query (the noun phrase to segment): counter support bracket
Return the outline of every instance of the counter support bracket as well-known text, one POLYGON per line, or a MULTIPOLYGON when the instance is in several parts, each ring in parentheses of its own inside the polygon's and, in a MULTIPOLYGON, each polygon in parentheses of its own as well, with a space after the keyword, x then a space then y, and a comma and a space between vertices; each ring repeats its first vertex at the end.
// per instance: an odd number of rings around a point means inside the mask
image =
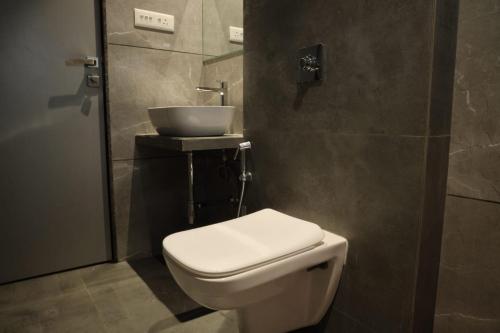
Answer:
POLYGON ((240 143, 245 141, 243 135, 239 134, 228 134, 221 136, 199 137, 173 137, 157 135, 138 135, 135 139, 137 144, 143 146, 148 146, 163 149, 170 151, 186 153, 187 157, 188 185, 188 196, 187 215, 189 225, 193 225, 196 219, 194 196, 194 177, 193 154, 196 151, 202 151, 226 149, 237 149, 240 143))

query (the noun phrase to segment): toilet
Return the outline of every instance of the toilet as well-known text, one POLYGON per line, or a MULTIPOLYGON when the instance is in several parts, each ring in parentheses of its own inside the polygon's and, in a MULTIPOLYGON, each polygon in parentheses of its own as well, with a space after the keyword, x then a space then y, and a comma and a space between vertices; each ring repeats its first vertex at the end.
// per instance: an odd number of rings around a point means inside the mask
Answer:
POLYGON ((347 239, 321 229, 318 225, 269 209, 265 209, 236 219, 169 235, 163 241, 163 254, 169 269, 177 283, 193 300, 206 307, 217 310, 236 310, 240 333, 280 333, 316 324, 321 320, 331 303, 336 292, 347 253, 347 239))

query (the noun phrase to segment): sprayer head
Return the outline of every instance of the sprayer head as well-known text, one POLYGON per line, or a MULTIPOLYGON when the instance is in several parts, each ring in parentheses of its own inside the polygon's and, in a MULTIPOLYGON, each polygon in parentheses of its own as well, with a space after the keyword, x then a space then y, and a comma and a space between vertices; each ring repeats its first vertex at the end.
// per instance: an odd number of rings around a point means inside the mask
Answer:
POLYGON ((240 143, 236 151, 234 157, 234 159, 235 161, 240 151, 242 151, 246 150, 251 149, 251 142, 249 141, 245 142, 240 143))
POLYGON ((243 142, 239 144, 239 150, 244 150, 251 149, 251 142, 249 141, 245 142, 243 142))

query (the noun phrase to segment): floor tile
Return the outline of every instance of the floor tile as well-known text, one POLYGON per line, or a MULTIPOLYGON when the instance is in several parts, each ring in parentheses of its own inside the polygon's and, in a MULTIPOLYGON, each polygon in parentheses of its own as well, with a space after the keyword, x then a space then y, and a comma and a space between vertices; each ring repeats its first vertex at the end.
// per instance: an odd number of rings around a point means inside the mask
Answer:
POLYGON ((217 313, 206 310, 189 298, 178 286, 165 265, 153 257, 130 262, 108 263, 0 286, 0 333, 21 332, 94 332, 119 333, 168 332, 235 332, 235 317, 229 312, 217 313))
POLYGON ((0 286, 0 309, 3 308, 15 306, 21 303, 39 302, 45 299, 52 298, 76 291, 85 289, 85 286, 77 270, 74 270, 31 279, 0 286))
POLYGON ((127 262, 120 262, 118 263, 107 263, 99 265, 89 267, 79 270, 80 275, 84 282, 86 286, 93 286, 107 284, 111 284, 115 282, 122 281, 132 278, 135 278, 137 275, 127 262))
POLYGON ((187 322, 181 323, 175 326, 164 329, 163 330, 160 325, 155 328, 159 329, 153 332, 172 333, 197 333, 201 332, 220 333, 233 333, 238 332, 237 322, 223 315, 219 312, 215 312, 210 314, 209 314, 193 320, 187 322))
POLYGON ((8 308, 4 308, 0 313, 0 331, 5 332, 18 332, 31 331, 54 332, 104 332, 104 326, 94 305, 86 290, 82 289, 74 292, 47 298, 41 301, 33 302, 19 303, 8 308))

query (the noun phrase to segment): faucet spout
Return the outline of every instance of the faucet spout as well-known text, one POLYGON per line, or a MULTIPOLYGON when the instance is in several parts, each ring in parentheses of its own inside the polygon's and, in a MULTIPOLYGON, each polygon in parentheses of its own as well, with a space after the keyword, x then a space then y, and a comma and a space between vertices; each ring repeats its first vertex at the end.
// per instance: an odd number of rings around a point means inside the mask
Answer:
POLYGON ((221 106, 225 106, 226 104, 226 98, 228 91, 227 86, 227 82, 223 81, 220 81, 220 87, 216 88, 217 87, 206 87, 200 86, 196 87, 196 90, 200 92, 207 92, 218 93, 220 96, 220 100, 221 106))

